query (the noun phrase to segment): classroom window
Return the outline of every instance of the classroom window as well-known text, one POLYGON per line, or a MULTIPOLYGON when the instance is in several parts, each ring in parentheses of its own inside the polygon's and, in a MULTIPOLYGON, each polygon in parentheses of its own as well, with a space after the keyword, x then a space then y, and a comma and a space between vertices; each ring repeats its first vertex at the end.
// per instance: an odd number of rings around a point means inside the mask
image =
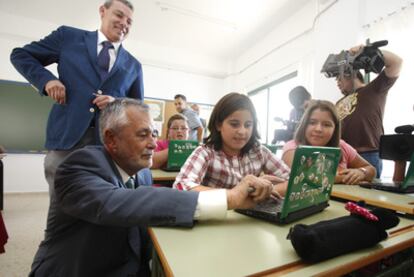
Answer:
POLYGON ((261 142, 267 144, 271 144, 275 129, 283 129, 287 127, 281 122, 274 119, 277 117, 288 121, 290 112, 293 107, 289 101, 289 92, 299 83, 297 75, 297 70, 280 78, 266 85, 248 93, 254 104, 256 110, 259 123, 259 130, 261 137, 261 142))

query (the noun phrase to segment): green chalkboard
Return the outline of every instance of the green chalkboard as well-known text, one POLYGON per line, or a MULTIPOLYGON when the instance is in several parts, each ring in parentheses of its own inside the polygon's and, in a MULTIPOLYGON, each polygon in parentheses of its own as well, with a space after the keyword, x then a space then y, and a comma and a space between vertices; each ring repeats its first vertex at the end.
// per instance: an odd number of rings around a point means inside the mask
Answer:
POLYGON ((44 147, 47 118, 52 105, 54 103, 52 99, 48 97, 43 97, 28 83, 0 80, 0 145, 4 146, 7 152, 40 152, 45 151, 44 147))

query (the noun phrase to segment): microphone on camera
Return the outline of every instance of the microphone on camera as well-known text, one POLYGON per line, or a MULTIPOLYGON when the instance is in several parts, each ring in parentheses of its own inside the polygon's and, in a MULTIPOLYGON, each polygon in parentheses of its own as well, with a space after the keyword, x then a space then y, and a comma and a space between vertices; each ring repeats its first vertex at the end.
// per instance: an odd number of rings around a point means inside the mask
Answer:
POLYGON ((399 134, 411 134, 414 130, 414 125, 401 125, 403 126, 399 126, 394 129, 395 132, 399 134))

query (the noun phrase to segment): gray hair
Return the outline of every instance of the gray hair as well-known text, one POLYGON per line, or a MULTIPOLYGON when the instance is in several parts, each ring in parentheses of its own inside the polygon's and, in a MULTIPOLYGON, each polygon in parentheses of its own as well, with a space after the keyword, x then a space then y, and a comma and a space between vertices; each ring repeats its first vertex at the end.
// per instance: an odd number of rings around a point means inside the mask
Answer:
POLYGON ((109 129, 115 132, 120 131, 123 127, 129 123, 127 118, 126 111, 129 107, 134 107, 139 110, 143 112, 149 113, 149 107, 144 103, 138 100, 130 98, 117 98, 112 102, 110 103, 101 111, 99 121, 99 131, 101 142, 105 144, 104 138, 104 134, 105 130, 109 129))
POLYGON ((114 1, 118 1, 122 3, 128 7, 129 7, 133 12, 134 8, 131 2, 127 0, 106 0, 103 5, 108 9, 112 5, 114 1))

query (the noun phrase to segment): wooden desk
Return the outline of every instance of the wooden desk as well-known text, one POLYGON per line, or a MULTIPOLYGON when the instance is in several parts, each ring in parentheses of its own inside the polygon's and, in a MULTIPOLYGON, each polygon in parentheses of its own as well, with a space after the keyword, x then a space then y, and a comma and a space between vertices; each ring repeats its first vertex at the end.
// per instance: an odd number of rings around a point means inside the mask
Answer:
POLYGON ((176 177, 178 174, 178 172, 169 172, 158 169, 151 169, 152 176, 153 178, 154 184, 159 184, 171 187, 174 182, 176 177))
POLYGON ((410 215, 414 215, 414 198, 412 194, 402 194, 394 193, 372 189, 368 189, 359 187, 360 186, 340 185, 333 185, 332 197, 336 197, 342 199, 354 201, 359 201, 363 200, 368 204, 374 206, 380 207, 397 211, 401 213, 405 213, 410 215))
MULTIPOLYGON (((326 274, 326 276, 337 276, 354 270, 386 256, 414 246, 414 221, 402 218, 400 224, 391 231, 403 230, 372 248, 341 256, 322 263, 308 265, 302 262, 294 250, 290 241, 286 239, 290 227, 298 222, 286 225, 276 225, 244 216, 233 212, 229 212, 227 221, 200 222, 192 229, 155 227, 150 229, 150 234, 162 265, 167 276, 244 276, 248 275, 259 276, 279 276, 283 274, 292 274, 292 276, 309 276, 313 274, 326 274)), ((299 223, 311 224, 322 220, 326 220, 348 214, 340 202, 330 201, 331 206, 322 212, 304 219, 299 223)))

